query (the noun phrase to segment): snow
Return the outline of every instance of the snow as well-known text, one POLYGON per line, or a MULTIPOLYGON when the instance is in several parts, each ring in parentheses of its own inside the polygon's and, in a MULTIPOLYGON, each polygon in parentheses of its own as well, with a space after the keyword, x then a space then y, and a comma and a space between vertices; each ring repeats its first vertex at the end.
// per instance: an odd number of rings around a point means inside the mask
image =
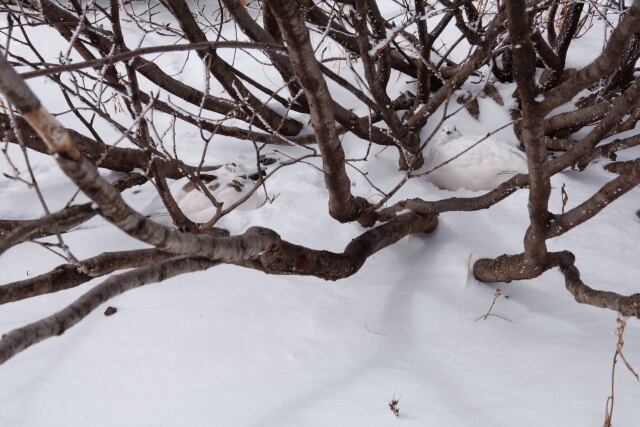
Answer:
POLYGON ((490 137, 467 135, 463 135, 454 127, 445 124, 441 130, 439 138, 427 149, 427 166, 429 170, 428 178, 439 188, 449 190, 456 190, 463 188, 474 191, 491 190, 518 173, 528 173, 526 155, 512 144, 508 142, 490 137))
MULTIPOLYGON (((479 284, 468 275, 468 259, 521 250, 519 239, 526 227, 526 192, 519 192, 488 211, 442 215, 440 227, 430 235, 412 236, 374 256, 356 276, 333 284, 306 277, 270 276, 228 265, 135 290, 114 299, 68 332, 22 352, 0 368, 2 421, 12 426, 127 425, 145 426, 208 425, 266 426, 387 425, 400 421, 405 425, 489 426, 592 425, 600 420, 609 385, 610 363, 615 343, 615 313, 575 303, 564 288, 560 274, 554 271, 532 281, 498 285, 509 298, 499 297, 493 312, 509 318, 511 322, 496 318, 474 321, 489 308, 495 287, 479 284), (399 398, 400 417, 397 421, 386 405, 395 396, 399 398), (108 304, 118 307, 118 313, 107 318, 101 314, 108 304)), ((638 225, 633 218, 638 189, 553 245, 575 251, 584 280, 594 286, 631 294, 637 281, 638 225), (607 258, 600 261, 603 247, 607 247, 607 258)), ((288 198, 247 213, 257 217, 252 223, 268 224, 296 243, 337 250, 362 230, 354 225, 340 226, 326 216, 320 183, 297 180, 312 173, 310 168, 285 168, 277 186, 289 181, 288 198), (299 215, 290 215, 291 198, 298 198, 299 215)), ((3 332, 58 310, 97 283, 99 279, 72 290, 3 306, 0 317, 3 332)), ((64 236, 77 255, 85 258, 110 248, 129 249, 133 243, 103 221, 95 219, 87 227, 64 236)), ((21 245, 0 258, 4 282, 46 271, 60 262, 32 245, 21 245), (29 258, 36 254, 41 260, 35 272, 29 258)), ((622 369, 617 370, 616 425, 634 427, 638 414, 639 385, 622 369)), ((566 181, 572 207, 610 175, 598 168, 583 175, 569 171, 554 178, 555 187, 566 181)), ((626 355, 636 366, 640 349, 640 331, 631 320, 626 335, 626 355)), ((426 196, 436 197, 441 191, 425 187, 426 196)), ((556 188, 552 201, 559 210, 560 193, 556 188)), ((136 196, 141 198, 152 189, 146 188, 136 196)), ((7 202, 21 199, 16 193, 7 202)))
MULTIPOLYGON (((522 237, 527 227, 527 190, 520 190, 487 211, 445 213, 434 233, 410 236, 371 257, 355 276, 333 283, 310 277, 272 276, 230 265, 178 277, 131 291, 109 301, 69 331, 25 350, 0 367, 0 425, 16 427, 121 426, 419 426, 476 427, 601 425, 610 388, 611 365, 615 344, 616 313, 576 303, 564 287, 562 275, 555 269, 536 279, 491 285, 478 283, 468 269, 477 258, 522 252, 522 237), (510 320, 493 317, 475 321, 490 307, 496 288, 503 290, 492 311, 510 320), (400 414, 396 419, 387 404, 398 398, 400 414), (115 315, 102 316, 107 305, 119 308, 115 315)), ((365 230, 356 224, 339 224, 327 214, 327 196, 317 158, 280 169, 256 195, 249 205, 222 218, 220 225, 236 234, 255 224, 270 227, 291 243, 338 252, 365 230)), ((549 243, 550 250, 573 250, 584 281, 593 287, 628 294, 637 293, 640 225, 637 216, 640 187, 610 204, 601 214, 549 243)), ((0 334, 56 312, 105 279, 97 279, 76 288, 1 306, 0 334)), ((107 251, 144 248, 98 216, 63 237, 79 260, 107 251)), ((552 178, 551 211, 560 213, 562 184, 569 195, 567 210, 577 206, 615 176, 602 169, 603 160, 581 172, 566 170, 552 178)), ((63 261, 40 246, 25 242, 0 256, 0 276, 4 284, 47 272, 63 261)), ((48 155, 28 153, 50 210, 61 209, 74 194, 74 188, 48 155)), ((34 193, 23 184, 0 175, 0 218, 37 218, 43 213, 34 193)), ((481 118, 477 122, 463 110, 447 121, 461 131, 465 147, 471 135, 484 135, 510 120, 508 110, 488 99, 479 99, 481 118)), ((640 386, 621 364, 617 366, 614 426, 636 427, 640 412, 640 386)), ((204 165, 255 165, 253 144, 216 136, 207 151, 204 165)), ((395 152, 374 147, 368 162, 355 163, 375 184, 388 191, 402 179, 395 152)), ((389 204, 411 196, 431 200, 479 195, 470 189, 440 190, 425 179, 410 179, 389 204)), ((185 64, 184 82, 202 88, 202 66, 194 54, 178 53, 154 59, 167 72, 178 73, 185 64)), ((191 127, 178 123, 175 140, 180 160, 198 165, 204 144, 191 127)), ((150 183, 123 194, 129 204, 159 220, 155 188, 150 183)), ((640 330, 637 319, 629 320, 625 336, 625 356, 637 370, 640 366, 640 330)), ((37 78, 29 83, 52 111, 60 112, 68 108, 52 84, 37 78)), ((234 63, 251 69, 260 83, 275 87, 278 75, 239 51, 234 63)), ((477 151, 516 141, 511 127, 496 134, 450 164, 467 161, 477 151)), ((348 167, 354 193, 372 200, 381 197, 361 175, 348 167)), ((362 158, 368 147, 349 134, 343 140, 347 158, 362 158)), ((338 99, 360 115, 368 111, 331 81, 327 83, 338 99)), ((36 43, 66 43, 38 26, 29 34, 36 43)), ((119 136, 109 125, 96 120, 96 127, 110 144, 119 136)), ((406 89, 405 78, 393 75, 389 84, 392 94, 406 89)), ((71 113, 58 116, 65 124, 86 133, 71 113)), ((8 152, 21 170, 25 170, 19 148, 11 145, 8 152)), ((495 84, 508 105, 515 86, 495 84)), ((180 202, 190 194, 182 194, 183 180, 170 185, 180 202)), ((621 161, 640 156, 640 148, 618 153, 621 161)), ((276 148, 291 157, 306 151, 298 147, 276 148)), ((124 112, 112 114, 124 127, 131 123, 124 112)), ((0 172, 12 173, 4 157, 0 155, 0 172)), ((434 128, 437 118, 422 130, 423 140, 434 128)), ((140 34, 130 25, 124 31, 135 40, 140 34)), ((391 13, 393 2, 383 2, 385 15, 391 13)), ((220 94, 220 87, 212 80, 211 94, 220 94)), ((444 37, 454 41, 459 35, 453 31, 444 37)), ((596 49, 578 44, 592 56, 596 49)), ((148 34, 145 43, 161 42, 148 34)), ((245 175, 231 171, 224 179, 245 175)), ((570 59, 589 61, 569 52, 570 59)), ((101 170, 111 180, 119 175, 101 170)), ((87 201, 81 194, 74 202, 87 201)), ((226 36, 236 37, 231 27, 226 36)))

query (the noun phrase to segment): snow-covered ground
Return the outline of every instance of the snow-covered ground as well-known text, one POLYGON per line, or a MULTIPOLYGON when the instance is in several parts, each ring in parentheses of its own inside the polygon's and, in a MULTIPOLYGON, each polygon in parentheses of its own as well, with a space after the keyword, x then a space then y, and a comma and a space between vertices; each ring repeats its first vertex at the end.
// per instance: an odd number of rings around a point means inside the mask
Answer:
MULTIPOLYGON (((35 345, 0 366, 0 426, 392 426, 503 427, 512 426, 601 426, 611 385, 611 364, 616 342, 616 313, 576 303, 565 289, 562 275, 555 269, 534 280, 495 285, 479 284, 468 270, 475 259, 522 251, 522 237, 527 226, 527 191, 523 189, 487 211, 441 214, 439 227, 431 234, 410 236, 371 257, 355 276, 336 282, 297 276, 272 276, 233 266, 222 266, 133 290, 110 301, 63 335, 35 345), (503 316, 477 320, 490 308, 497 287, 502 291, 491 313, 503 316), (397 398, 400 417, 394 417, 387 404, 397 398), (108 304, 119 309, 112 317, 101 315, 108 304)), ((266 183, 270 196, 279 196, 257 209, 235 211, 220 223, 234 234, 255 225, 271 227, 292 243, 341 252, 351 239, 365 231, 357 224, 340 225, 329 217, 323 179, 318 170, 304 163, 283 168, 266 183)), ((635 188, 590 221, 548 244, 552 250, 573 250, 584 281, 592 287, 628 294, 638 292, 640 221, 635 213, 640 207, 640 188, 635 188)), ((100 282, 99 278, 77 288, 1 306, 0 334, 57 311, 100 282)), ((80 260, 103 252, 144 247, 98 217, 63 237, 80 260)), ((26 242, 0 256, 0 282, 6 283, 46 272, 63 261, 41 247, 26 242)), ((579 204, 615 175, 605 172, 600 162, 581 172, 567 170, 552 178, 551 210, 560 212, 562 184, 569 195, 568 210, 579 204)), ((617 427, 636 427, 640 418, 640 384, 618 363, 613 424, 617 427)), ((36 218, 43 213, 34 195, 21 183, 0 177, 0 218, 36 218)), ((63 207, 75 190, 47 156, 29 153, 51 210, 63 207)), ((463 110, 449 121, 465 133, 482 135, 510 121, 508 112, 488 98, 481 98, 478 123, 463 110)), ((389 190, 401 179, 395 152, 374 147, 368 162, 356 163, 377 186, 389 190)), ((250 167, 255 158, 252 144, 218 137, 207 152, 207 164, 244 163, 250 167)), ((410 180, 391 202, 408 197, 439 198, 482 194, 465 190, 441 191, 424 178, 410 180)), ((184 126, 178 136, 183 161, 198 163, 202 143, 194 130, 184 126)), ((631 318, 625 334, 625 355, 631 364, 640 370, 640 324, 631 318)), ((126 200, 141 211, 155 203, 155 189, 149 184, 125 193, 126 200)), ((62 112, 66 107, 51 85, 40 80, 29 82, 50 109, 62 112)), ((376 201, 379 196, 361 175, 350 168, 354 194, 376 201)), ((349 158, 361 158, 368 147, 361 141, 348 135, 343 142, 349 158)), ((184 78, 202 88, 202 67, 192 54, 184 78)), ((249 62, 260 82, 272 85, 276 74, 249 62)), ((620 161, 638 157, 640 149, 620 153, 620 161)), ((393 90, 403 90, 405 78, 391 78, 393 90)), ((514 85, 497 86, 506 100, 514 85)), ((51 37, 44 29, 34 29, 33 38, 51 37)), ((279 151, 299 156, 304 150, 284 147, 279 151)), ((11 156, 20 164, 20 149, 10 146, 11 156)), ((158 64, 173 62, 179 70, 181 61, 160 57, 158 64)), ((68 114, 64 124, 83 130, 68 114)), ((576 66, 589 62, 584 56, 572 58, 576 66)), ((0 170, 10 173, 6 160, 0 157, 0 170)), ((582 38, 582 51, 597 54, 582 38)), ((513 129, 505 129, 501 137, 513 139, 513 129)), ((116 136, 106 125, 101 125, 106 135, 116 136)), ((239 54, 235 61, 249 61, 249 56, 239 54)), ((127 123, 123 112, 115 117, 127 123)))

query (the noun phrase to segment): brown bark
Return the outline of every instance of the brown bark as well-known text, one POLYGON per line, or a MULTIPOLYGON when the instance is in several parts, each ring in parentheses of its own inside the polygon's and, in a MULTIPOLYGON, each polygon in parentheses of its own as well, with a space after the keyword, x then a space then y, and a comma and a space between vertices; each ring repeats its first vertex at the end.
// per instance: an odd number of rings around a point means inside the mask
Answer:
MULTIPOLYGON (((146 60, 139 55, 130 60, 131 66, 156 85, 192 104, 223 115, 238 118, 245 121, 251 121, 254 117, 253 111, 248 113, 242 109, 242 104, 206 94, 185 84, 163 72, 155 63, 146 60)), ((21 0, 21 5, 25 7, 31 7, 40 12, 47 23, 57 28, 64 37, 69 38, 69 28, 74 28, 79 25, 78 18, 57 5, 48 0, 43 0, 37 3, 21 0)), ((105 55, 112 52, 113 44, 113 37, 111 33, 84 23, 80 31, 105 55)), ((122 92, 126 94, 112 69, 107 69, 106 82, 122 92)), ((78 43, 74 46, 87 61, 97 61, 91 52, 78 43)), ((299 125, 292 121, 292 126, 286 126, 280 130, 285 135, 296 135, 299 131, 299 125)), ((148 95, 141 93, 142 101, 147 104, 152 100, 148 95)), ((267 129, 260 120, 254 123, 258 128, 267 129)), ((125 57, 131 53, 126 47, 122 53, 125 57)), ((163 110, 171 115, 171 109, 167 106, 163 110)), ((286 104, 284 100, 275 94, 275 98, 286 104)), ((226 129, 222 128, 219 132, 225 134, 226 129)), ((204 44, 210 44, 207 40, 204 44)))
MULTIPOLYGON (((362 139, 367 141, 371 141, 382 145, 395 145, 395 141, 386 132, 376 126, 372 126, 370 122, 365 118, 361 118, 349 110, 343 107, 333 99, 331 99, 333 112, 335 119, 344 127, 351 131, 362 139)), ((224 0, 231 6, 231 10, 239 25, 249 38, 255 42, 269 45, 276 42, 267 30, 261 28, 249 15, 245 9, 241 7, 237 7, 237 0, 224 0)), ((291 63, 290 59, 276 53, 267 52, 270 58, 286 76, 295 74, 291 67, 291 63)), ((323 65, 319 64, 322 70, 326 75, 352 92, 361 99, 367 96, 358 91, 355 87, 323 65)), ((379 106, 373 109, 378 110, 379 106)), ((268 7, 268 2, 264 4, 268 7)), ((282 33, 278 30, 281 37, 282 33)), ((355 46, 357 49, 357 42, 355 46)))
POLYGON ((566 251, 559 254, 560 268, 564 275, 566 288, 574 297, 578 303, 587 304, 594 306, 613 310, 625 316, 640 318, 640 293, 633 294, 629 296, 624 296, 614 292, 598 290, 591 288, 582 282, 579 271, 575 266, 575 256, 570 252, 566 251))
POLYGON ((608 101, 603 101, 596 104, 586 107, 571 111, 560 113, 545 119, 545 134, 553 136, 565 136, 575 132, 588 125, 596 122, 602 119, 611 109, 611 103, 608 101))
POLYGON ((430 97, 429 102, 421 107, 409 120, 407 124, 411 131, 417 131, 425 126, 430 116, 436 111, 439 106, 443 104, 454 91, 461 87, 471 74, 489 61, 492 52, 497 43, 497 38, 505 29, 504 23, 505 15, 502 10, 492 19, 486 30, 483 44, 476 49, 469 59, 464 62, 450 79, 437 91, 430 97))
MULTIPOLYGON (((222 2, 243 31, 251 40, 264 40, 274 44, 279 42, 273 36, 259 26, 253 18, 249 14, 245 6, 241 4, 240 0, 222 0, 222 2)), ((273 52, 265 51, 267 55, 276 69, 281 75, 283 81, 287 86, 292 97, 297 96, 302 89, 295 78, 288 61, 285 56, 279 54, 279 52, 273 52)), ((268 11, 265 17, 273 19, 268 3, 265 3, 264 10, 268 11)), ((306 101, 303 96, 299 101, 306 105, 306 101)), ((276 33, 276 35, 282 37, 282 33, 276 33)))
MULTIPOLYGON (((83 157, 74 144, 68 132, 41 106, 28 113, 39 120, 31 120, 30 125, 37 131, 50 150, 59 155, 55 158, 64 173, 92 200, 98 205, 101 215, 128 234, 161 250, 176 254, 198 256, 229 262, 237 261, 254 256, 271 246, 278 237, 275 233, 266 229, 255 227, 250 229, 241 236, 215 238, 202 235, 197 236, 172 230, 158 224, 139 214, 125 203, 118 190, 100 176, 96 167, 83 157)), ((0 81, 11 82, 17 87, 3 93, 17 106, 28 106, 33 105, 18 97, 24 97, 28 100, 36 97, 10 66, 4 57, 0 55, 0 81)))
MULTIPOLYGON (((130 172, 136 169, 146 170, 149 165, 148 155, 144 150, 106 145, 98 142, 71 129, 65 129, 78 150, 89 160, 103 168, 121 172, 130 172)), ((17 117, 17 127, 27 148, 43 153, 50 153, 49 149, 38 134, 24 119, 17 117)), ((182 169, 188 169, 192 166, 183 165, 180 161, 157 159, 162 163, 166 176, 173 179, 179 179, 185 175, 182 169)), ((3 140, 17 144, 19 143, 13 131, 4 133, 3 140)), ((10 129, 10 121, 8 116, 0 113, 0 126, 6 129, 10 129)))
POLYGON ((546 238, 552 238, 563 234, 593 217, 606 207, 612 202, 640 184, 640 158, 631 163, 631 167, 618 177, 606 184, 588 199, 576 207, 561 215, 556 215, 546 232, 546 238))
MULTIPOLYGON (((297 134, 303 126, 294 120, 282 117, 269 108, 252 94, 235 76, 233 68, 218 56, 213 49, 208 52, 197 51, 199 55, 205 63, 209 64, 209 70, 220 83, 231 97, 237 102, 241 102, 248 114, 257 116, 254 121, 268 127, 268 129, 277 132, 281 131, 287 135, 297 134)), ((173 14, 185 35, 191 43, 196 43, 209 41, 194 18, 185 0, 162 0, 163 5, 173 14)))
POLYGON ((525 253, 514 255, 502 255, 492 259, 480 259, 475 262, 473 266, 473 274, 476 279, 486 283, 506 282, 508 283, 514 280, 526 280, 535 278, 539 276, 547 270, 558 265, 558 260, 549 254, 545 258, 542 263, 538 264, 533 268, 526 258, 525 253))
POLYGON ((585 169, 589 164, 591 162, 599 158, 611 158, 615 159, 615 153, 620 151, 640 145, 640 135, 635 135, 630 137, 621 139, 618 138, 611 142, 604 145, 598 146, 577 162, 576 166, 581 170, 585 169))
POLYGON ((89 204, 73 206, 36 220, 0 220, 0 235, 6 230, 6 236, 0 239, 0 255, 11 247, 27 240, 49 235, 62 233, 67 231, 72 228, 85 222, 94 216, 98 212, 89 204))
POLYGON ((549 161, 549 167, 550 173, 555 173, 577 163, 581 158, 590 153, 590 151, 618 125, 624 116, 635 106, 640 95, 640 79, 637 79, 623 94, 614 100, 610 109, 600 122, 583 138, 571 146, 569 150, 559 157, 549 161))
MULTIPOLYGON (((336 42, 350 51, 354 54, 358 54, 359 50, 356 36, 343 26, 338 23, 334 20, 330 20, 328 15, 318 6, 311 0, 302 0, 300 1, 306 10, 306 19, 322 28, 323 30, 328 28, 328 35, 333 38, 336 42)), ((391 67, 413 77, 417 77, 417 61, 411 58, 405 56, 393 49, 390 49, 389 56, 389 61, 391 67)))
POLYGON ((466 198, 456 197, 434 201, 427 201, 417 198, 401 201, 387 208, 383 209, 379 212, 379 220, 386 220, 395 217, 397 213, 407 209, 419 214, 426 215, 435 215, 446 212, 455 211, 473 211, 487 209, 503 200, 518 190, 527 187, 529 182, 529 175, 524 175, 518 174, 501 184, 493 190, 486 193, 480 196, 466 198))
MULTIPOLYGON (((453 5, 429 35, 425 21, 417 19, 418 36, 398 31, 422 56, 412 57, 391 37, 374 0, 342 3, 358 10, 355 22, 341 12, 329 18, 320 5, 310 1, 264 0, 265 29, 256 24, 239 0, 222 0, 252 42, 236 43, 235 48, 261 48, 295 95, 302 88, 305 100, 288 102, 216 56, 215 49, 235 42, 209 42, 184 0, 163 0, 191 43, 170 49, 160 46, 130 52, 119 28, 118 1, 111 0, 112 31, 99 30, 86 19, 73 46, 87 61, 40 70, 47 63, 42 57, 37 64, 15 56, 11 59, 37 69, 26 76, 79 71, 83 67, 103 67, 121 60, 128 73, 124 79, 110 66, 98 77, 125 97, 131 115, 142 117, 142 104, 154 102, 153 109, 190 123, 197 128, 252 141, 260 158, 261 142, 278 143, 300 130, 300 124, 269 110, 259 99, 247 96, 246 82, 294 110, 309 114, 316 134, 287 138, 292 143, 319 143, 331 215, 342 222, 357 219, 366 226, 388 221, 352 240, 341 253, 310 249, 282 240, 274 230, 256 227, 239 236, 220 236, 191 222, 181 211, 169 191, 165 179, 187 175, 199 181, 194 169, 156 151, 144 121, 140 119, 136 135, 129 138, 143 149, 126 149, 105 145, 89 124, 94 140, 63 128, 42 106, 4 59, 0 57, 0 88, 29 121, 18 120, 17 127, 29 148, 54 153, 60 167, 97 205, 101 215, 129 235, 156 248, 147 250, 103 255, 72 265, 65 265, 38 277, 0 287, 0 303, 61 290, 123 268, 143 267, 109 279, 63 311, 7 335, 0 343, 0 363, 33 343, 66 330, 112 296, 142 284, 223 262, 257 269, 272 274, 298 274, 336 280, 355 274, 371 255, 413 233, 434 231, 440 212, 484 210, 529 185, 529 227, 524 239, 524 253, 477 261, 472 269, 477 279, 492 282, 531 279, 558 265, 565 275, 567 289, 581 302, 637 316, 640 298, 591 289, 583 284, 569 252, 547 252, 546 240, 561 235, 588 220, 640 182, 640 160, 611 164, 606 167, 620 174, 577 207, 554 217, 548 210, 549 176, 573 165, 584 167, 592 160, 638 144, 637 135, 600 146, 601 140, 636 126, 640 85, 628 66, 636 60, 640 0, 634 2, 598 60, 576 73, 564 69, 564 58, 577 29, 583 3, 569 5, 563 27, 556 41, 555 30, 549 32, 549 44, 534 27, 533 16, 550 3, 509 0, 483 30, 478 12, 469 0, 442 3, 453 5), (528 153, 530 174, 518 175, 482 196, 428 201, 410 198, 375 212, 396 193, 401 184, 387 194, 369 181, 385 198, 375 207, 352 195, 339 133, 350 130, 364 140, 385 145, 399 145, 416 154, 417 135, 434 112, 482 66, 501 54, 512 59, 504 71, 516 79, 523 117, 517 129, 528 153), (149 170, 166 207, 181 231, 161 226, 135 212, 119 195, 120 188, 99 177, 95 164, 120 171, 149 170), (158 66, 137 56, 147 51, 194 49, 235 100, 231 101, 209 96, 162 72, 158 66), (325 28, 327 34, 361 59, 373 98, 317 60, 305 20, 325 28), (228 126, 182 110, 168 101, 155 100, 137 86, 138 72, 159 87, 199 107, 262 126, 268 134, 228 126), (478 47, 458 66, 445 55, 437 65, 429 63, 433 41, 453 18, 467 40, 478 47), (390 100, 385 88, 389 66, 418 77, 418 98, 390 100), (610 78, 606 88, 593 93, 607 100, 596 104, 586 97, 587 107, 545 118, 552 108, 568 103, 578 92, 601 78, 610 78), (325 81, 325 75, 341 85, 372 110, 363 119, 334 100, 325 81), (544 135, 564 136, 589 124, 597 124, 582 140, 554 139, 544 135), (544 101, 537 101, 536 66, 548 67, 540 83, 550 89, 544 101), (547 161, 548 146, 566 150, 562 156, 547 161), (397 109, 407 109, 408 125, 397 117, 397 109), (376 55, 370 55, 371 46, 388 39, 376 55), (391 132, 371 124, 383 119, 391 132), (512 46, 495 49, 504 40, 512 46), (339 24, 346 21, 356 34, 339 24), (502 39, 507 25, 510 37, 502 39)), ((0 242, 0 251, 22 241, 52 232, 62 232, 92 216, 96 210, 86 205, 30 221, 0 221, 0 230, 9 232, 0 242)), ((69 41, 80 20, 55 2, 34 0, 28 3, 40 9, 46 23, 55 26, 69 41)), ((123 127, 81 98, 98 116, 125 132, 123 127)), ((70 89, 54 74, 53 78, 69 96, 82 96, 70 89)), ((255 189, 270 176, 259 171, 255 189)), ((235 205, 219 210, 213 221, 234 209, 235 205)), ((75 72, 72 77, 93 78, 96 73, 75 72)), ((417 13, 424 13, 423 0, 414 0, 417 13)), ((5 139, 16 143, 16 137, 8 132, 5 139)), ((133 175, 131 181, 144 180, 143 176, 133 175)), ((551 2, 552 16, 559 2, 551 2)))
MULTIPOLYGON (((373 40, 376 44, 381 43, 388 39, 386 26, 387 24, 378 7, 376 0, 366 0, 366 13, 372 29, 373 40)), ((389 81, 391 68, 391 47, 387 45, 379 51, 375 62, 377 67, 379 83, 383 91, 386 91, 386 88, 389 81)), ((360 3, 358 1, 357 7, 360 3)))
POLYGON ((536 98, 535 68, 536 60, 535 52, 531 41, 526 4, 524 0, 508 0, 506 4, 509 33, 511 39, 514 62, 514 77, 517 83, 519 96, 523 112, 522 140, 527 153, 529 176, 529 200, 528 204, 530 225, 524 237, 525 257, 524 264, 527 270, 534 272, 540 272, 546 262, 547 252, 544 235, 549 220, 548 201, 551 189, 547 161, 547 151, 544 142, 544 130, 543 115, 536 98))
POLYGON ((304 20, 296 5, 289 2, 277 0, 270 0, 266 3, 272 8, 287 46, 292 68, 305 92, 310 107, 312 123, 318 144, 322 153, 324 176, 327 189, 329 193, 329 211, 332 217, 342 222, 354 221, 368 204, 364 199, 354 197, 351 193, 350 182, 345 169, 345 158, 335 125, 335 117, 333 113, 333 102, 314 52, 304 20))
POLYGON ((83 319, 99 306, 110 299, 129 290, 148 284, 164 280, 188 272, 202 270, 215 266, 215 262, 200 259, 182 258, 177 258, 145 266, 132 271, 111 277, 86 293, 64 309, 48 317, 4 334, 0 340, 0 364, 5 362, 16 354, 37 343, 53 336, 60 335, 83 319))
POLYGON ((359 270, 369 256, 408 235, 420 232, 431 232, 437 227, 438 219, 436 215, 418 215, 413 213, 401 215, 382 225, 366 232, 351 241, 342 253, 312 250, 301 246, 282 241, 261 254, 259 259, 264 271, 269 273, 284 274, 311 275, 329 280, 337 280, 350 276, 359 270))
POLYGON ((47 273, 31 278, 6 284, 0 286, 0 305, 44 294, 56 292, 78 286, 95 278, 106 275, 118 270, 141 267, 163 261, 174 256, 154 249, 139 250, 116 252, 106 252, 94 257, 81 261, 77 265, 71 264, 64 264, 59 266, 47 273))
MULTIPOLYGON (((575 257, 570 251, 549 253, 548 261, 544 266, 544 271, 558 266, 564 275, 566 288, 573 295, 577 302, 603 308, 607 308, 618 312, 624 316, 632 316, 640 318, 640 294, 637 293, 629 296, 625 296, 609 291, 594 290, 582 282, 579 271, 575 266, 575 257)), ((524 273, 524 254, 510 256, 504 255, 493 260, 483 259, 476 262, 473 270, 476 278, 485 282, 500 282, 533 278, 524 273)))
POLYGON ((546 66, 552 69, 557 70, 561 70, 563 66, 561 59, 557 56, 555 52, 546 42, 539 31, 536 31, 531 34, 531 39, 534 44, 537 53, 540 57, 546 66))
POLYGON ((603 51, 592 63, 578 71, 574 77, 551 90, 545 95, 545 99, 542 105, 542 107, 546 113, 563 104, 572 98, 582 90, 595 82, 599 79, 611 73, 618 67, 622 60, 630 40, 640 25, 640 0, 634 0, 632 5, 626 11, 619 25, 616 27, 603 51))
POLYGON ((409 158, 406 163, 410 169, 416 169, 421 167, 424 162, 421 154, 419 140, 417 136, 414 132, 410 132, 391 108, 392 103, 386 92, 385 87, 386 84, 380 75, 386 72, 380 68, 376 69, 375 63, 369 55, 370 45, 368 37, 368 32, 366 16, 371 14, 376 15, 375 13, 371 12, 374 2, 364 1, 358 3, 357 10, 355 17, 355 26, 358 33, 358 43, 360 50, 360 55, 364 65, 365 76, 371 92, 385 121, 398 141, 400 146, 408 152, 409 158))

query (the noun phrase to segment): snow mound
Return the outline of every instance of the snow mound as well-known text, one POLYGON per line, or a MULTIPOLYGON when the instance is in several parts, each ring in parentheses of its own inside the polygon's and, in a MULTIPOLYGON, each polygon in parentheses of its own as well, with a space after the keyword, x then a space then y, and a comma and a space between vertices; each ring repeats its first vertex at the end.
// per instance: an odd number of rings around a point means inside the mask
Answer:
POLYGON ((430 169, 439 167, 427 175, 438 188, 452 191, 464 188, 474 191, 491 190, 509 179, 516 174, 528 172, 526 155, 516 147, 508 142, 489 137, 475 146, 484 136, 470 135, 463 136, 455 127, 443 126, 439 138, 430 145, 427 152, 427 165, 430 169), (439 165, 455 157, 469 148, 468 151, 441 167, 439 165))

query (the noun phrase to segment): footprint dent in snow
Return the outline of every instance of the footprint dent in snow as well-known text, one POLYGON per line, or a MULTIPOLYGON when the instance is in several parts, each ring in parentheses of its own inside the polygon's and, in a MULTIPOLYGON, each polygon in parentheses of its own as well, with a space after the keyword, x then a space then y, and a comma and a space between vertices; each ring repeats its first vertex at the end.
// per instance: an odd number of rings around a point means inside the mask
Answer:
POLYGON ((479 141, 485 136, 471 135, 463 135, 453 126, 444 125, 438 138, 428 146, 426 156, 429 169, 434 168, 458 155, 465 150, 470 149, 457 158, 429 173, 428 178, 439 188, 453 191, 462 188, 474 191, 491 190, 509 179, 516 174, 528 172, 526 155, 516 147, 508 142, 489 137, 474 146, 479 141))

